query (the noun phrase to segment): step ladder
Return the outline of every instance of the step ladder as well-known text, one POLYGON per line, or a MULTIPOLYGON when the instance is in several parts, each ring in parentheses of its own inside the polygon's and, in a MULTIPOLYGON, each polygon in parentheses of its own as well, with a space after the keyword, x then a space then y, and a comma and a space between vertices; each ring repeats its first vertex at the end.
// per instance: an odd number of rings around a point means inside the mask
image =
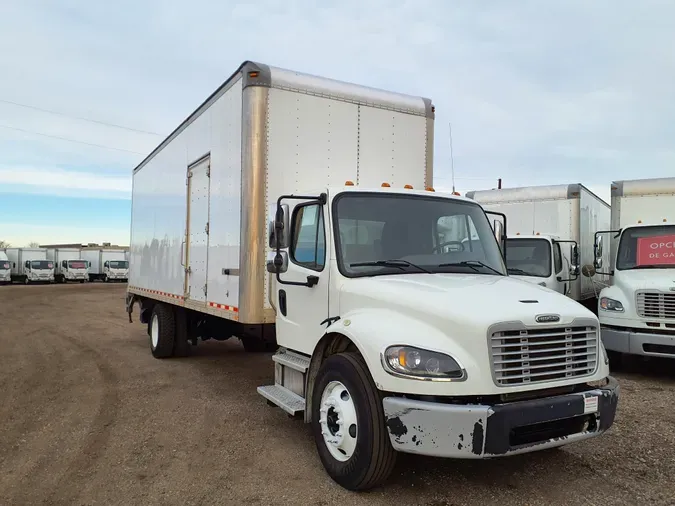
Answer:
POLYGON ((305 381, 311 358, 285 349, 281 349, 271 358, 275 363, 275 385, 259 386, 256 391, 271 404, 279 407, 292 416, 297 416, 303 414, 305 409, 305 381))

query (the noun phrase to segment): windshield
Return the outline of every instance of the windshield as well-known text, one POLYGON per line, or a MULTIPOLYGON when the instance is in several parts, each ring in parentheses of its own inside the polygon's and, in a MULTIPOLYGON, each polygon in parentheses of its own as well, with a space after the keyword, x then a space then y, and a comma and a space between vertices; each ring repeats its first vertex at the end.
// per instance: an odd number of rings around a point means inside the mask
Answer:
POLYGON ((128 267, 128 261, 110 261, 109 263, 109 267, 113 269, 127 269, 128 267))
POLYGON ((72 260, 68 261, 68 268, 71 269, 85 269, 86 267, 86 262, 82 260, 72 260))
POLYGON ((526 239, 512 238, 507 240, 507 257, 506 261, 509 274, 548 278, 551 274, 551 252, 550 243, 544 239, 526 239))
POLYGON ((485 213, 477 204, 448 198, 360 193, 344 193, 334 201, 334 220, 338 245, 338 264, 342 274, 349 277, 407 273, 471 273, 504 275, 505 271, 501 253, 485 213))
POLYGON ((616 269, 623 270, 641 268, 675 267, 675 225, 633 227, 624 229, 619 245, 617 254, 616 269))
POLYGON ((53 267, 53 262, 45 260, 32 260, 30 266, 31 264, 31 269, 52 269, 53 267))

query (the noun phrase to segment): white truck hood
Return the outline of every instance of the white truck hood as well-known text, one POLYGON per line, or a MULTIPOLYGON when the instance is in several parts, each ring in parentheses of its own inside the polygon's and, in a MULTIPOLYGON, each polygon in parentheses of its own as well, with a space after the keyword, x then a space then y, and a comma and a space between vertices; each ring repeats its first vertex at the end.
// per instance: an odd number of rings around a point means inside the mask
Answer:
POLYGON ((653 290, 666 292, 671 291, 675 292, 675 268, 669 269, 638 269, 615 271, 612 285, 620 290, 624 295, 628 295, 637 290, 653 290))
POLYGON ((535 316, 543 314, 555 314, 560 316, 559 326, 578 318, 596 318, 593 313, 571 299, 547 288, 508 276, 445 274, 414 274, 387 275, 352 279, 343 285, 340 298, 340 313, 354 309, 369 307, 385 308, 399 312, 457 323, 461 326, 481 327, 485 332, 491 324, 518 321, 526 325, 536 325, 535 316))

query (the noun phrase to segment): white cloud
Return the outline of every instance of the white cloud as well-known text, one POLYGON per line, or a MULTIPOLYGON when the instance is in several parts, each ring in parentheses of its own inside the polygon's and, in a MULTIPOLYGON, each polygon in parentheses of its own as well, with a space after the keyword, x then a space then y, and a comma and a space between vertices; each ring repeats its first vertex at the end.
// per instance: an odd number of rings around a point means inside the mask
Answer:
POLYGON ((9 186, 31 193, 58 193, 70 195, 79 195, 91 197, 94 192, 98 197, 121 198, 130 198, 131 190, 131 175, 123 176, 104 175, 88 172, 72 171, 51 167, 14 167, 0 166, 0 179, 4 184, 0 189, 6 192, 9 186))

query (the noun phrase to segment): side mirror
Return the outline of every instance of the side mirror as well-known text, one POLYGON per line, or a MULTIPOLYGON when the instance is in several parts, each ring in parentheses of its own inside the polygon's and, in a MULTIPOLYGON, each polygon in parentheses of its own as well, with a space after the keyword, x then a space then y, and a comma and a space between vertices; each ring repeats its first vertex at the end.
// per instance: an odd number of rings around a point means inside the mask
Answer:
POLYGON ((290 212, 288 204, 282 204, 277 210, 275 220, 270 221, 268 229, 269 243, 269 247, 275 250, 279 247, 279 249, 283 249, 287 248, 290 242, 290 212))
POLYGON ((573 243, 571 251, 571 257, 570 274, 573 276, 578 276, 580 268, 579 265, 580 262, 578 245, 573 243))
POLYGON ((267 260, 267 272, 273 274, 286 272, 288 268, 288 254, 286 251, 282 251, 278 254, 275 254, 273 259, 267 260))
POLYGON ((505 243, 504 230, 503 223, 498 220, 494 220, 493 227, 494 234, 499 246, 503 254, 505 247, 505 243))

